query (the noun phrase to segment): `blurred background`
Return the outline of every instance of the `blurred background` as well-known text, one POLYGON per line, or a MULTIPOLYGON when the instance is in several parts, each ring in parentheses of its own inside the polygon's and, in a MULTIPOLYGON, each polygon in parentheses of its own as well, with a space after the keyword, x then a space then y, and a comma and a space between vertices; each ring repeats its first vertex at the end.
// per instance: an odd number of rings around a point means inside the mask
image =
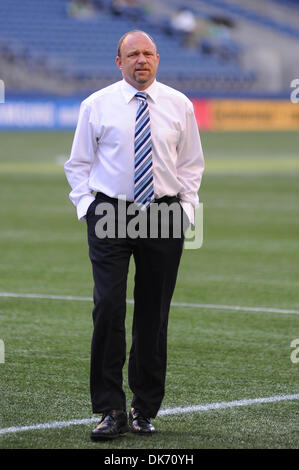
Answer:
POLYGON ((158 79, 184 92, 193 100, 199 125, 202 130, 283 129, 292 130, 299 128, 299 109, 290 105, 291 80, 299 77, 299 0, 163 0, 23 0, 2 0, 0 4, 0 78, 5 84, 5 105, 0 107, 0 129, 74 129, 80 101, 90 93, 122 78, 115 64, 116 48, 119 37, 130 29, 144 29, 155 38, 161 57, 158 79))

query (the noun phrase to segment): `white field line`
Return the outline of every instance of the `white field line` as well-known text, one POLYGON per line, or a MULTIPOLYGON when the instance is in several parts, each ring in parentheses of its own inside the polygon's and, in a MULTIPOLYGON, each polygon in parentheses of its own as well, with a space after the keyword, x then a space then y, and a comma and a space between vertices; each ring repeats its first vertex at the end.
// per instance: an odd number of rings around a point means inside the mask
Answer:
MULTIPOLYGON (((299 314, 299 310, 289 309, 283 309, 263 307, 234 306, 229 305, 213 304, 188 303, 184 302, 172 302, 170 306, 177 307, 202 308, 209 309, 231 310, 236 311, 244 311, 272 313, 291 314, 299 314)), ((92 298, 90 297, 71 296, 63 295, 54 295, 34 294, 14 293, 4 292, 0 292, 0 297, 4 297, 9 298, 9 297, 18 298, 45 299, 52 300, 81 301, 85 301, 92 302, 92 298)), ((127 303, 134 303, 134 301, 130 299, 127 299, 127 303)))
MULTIPOLYGON (((273 403, 290 400, 295 400, 299 399, 299 394, 295 394, 291 395, 288 395, 249 399, 238 400, 238 401, 212 403, 204 405, 197 405, 193 406, 172 408, 161 410, 159 411, 158 416, 164 416, 178 414, 183 414, 202 411, 206 411, 223 409, 244 406, 248 406, 256 404, 269 403, 273 403)), ((19 427, 9 427, 0 429, 0 435, 34 430, 55 429, 67 427, 75 425, 85 424, 89 424, 100 420, 97 416, 92 418, 76 419, 68 421, 59 421, 32 425, 19 427)))

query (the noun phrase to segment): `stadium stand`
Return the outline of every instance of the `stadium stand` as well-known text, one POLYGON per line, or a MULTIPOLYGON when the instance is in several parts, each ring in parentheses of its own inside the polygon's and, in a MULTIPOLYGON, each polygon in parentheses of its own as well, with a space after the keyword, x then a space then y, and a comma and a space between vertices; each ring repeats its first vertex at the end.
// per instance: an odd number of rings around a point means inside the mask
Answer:
MULTIPOLYGON (((197 15, 208 18, 223 18, 233 23, 234 27, 230 29, 230 39, 240 46, 239 61, 240 65, 254 70, 256 78, 254 89, 264 93, 282 93, 287 94, 290 87, 291 77, 299 77, 299 65, 296 59, 299 45, 298 32, 299 4, 298 0, 287 0, 280 2, 276 0, 186 0, 183 4, 197 15)), ((178 7, 183 3, 178 0, 165 0, 170 5, 178 7)))
MULTIPOLYGON (((178 31, 171 27, 171 20, 175 13, 174 5, 166 8, 155 2, 144 2, 125 8, 115 1, 101 0, 72 2, 68 0, 12 0, 0 2, 0 50, 3 67, 7 70, 20 66, 23 76, 30 75, 30 70, 39 71, 42 78, 39 82, 34 81, 34 88, 48 91, 55 90, 63 94, 82 89, 94 88, 94 83, 101 87, 121 77, 114 63, 117 42, 121 34, 133 28, 145 29, 154 36, 162 58, 158 78, 171 85, 184 90, 191 90, 196 93, 207 90, 220 91, 247 91, 254 87, 256 82, 256 74, 253 67, 244 67, 240 61, 241 45, 223 32, 229 28, 212 21, 207 38, 200 36, 199 41, 191 44, 184 41, 178 31)), ((14 71, 14 80, 5 80, 7 87, 19 88, 14 71)), ((204 14, 195 17, 206 21, 204 14)))
MULTIPOLYGON (((257 15, 261 15, 266 18, 277 24, 279 29, 279 25, 283 24, 294 27, 297 31, 299 27, 298 13, 299 15, 299 1, 297 0, 291 1, 285 0, 242 0, 242 7, 247 10, 252 11, 257 15)), ((239 7, 240 3, 238 0, 229 0, 233 5, 237 4, 239 7)))
POLYGON ((296 77, 299 71, 294 59, 299 43, 299 29, 298 25, 299 7, 298 1, 288 0, 281 2, 274 0, 170 0, 58 0, 1 0, 0 5, 0 57, 1 79, 5 81, 7 90, 30 91, 69 95, 79 92, 83 93, 106 85, 120 78, 120 74, 114 63, 117 42, 121 34, 131 29, 144 29, 154 36, 162 59, 159 66, 158 79, 189 93, 244 93, 285 92, 289 87, 291 77, 296 77))
POLYGON ((248 21, 251 21, 260 25, 271 29, 281 34, 286 34, 291 36, 299 40, 299 32, 298 21, 297 23, 297 27, 289 24, 273 17, 274 8, 268 8, 267 13, 258 11, 259 9, 257 6, 253 7, 252 3, 244 2, 246 3, 245 7, 244 4, 240 5, 240 2, 229 0, 203 0, 199 3, 206 3, 210 6, 218 8, 224 12, 238 18, 240 17, 248 21))

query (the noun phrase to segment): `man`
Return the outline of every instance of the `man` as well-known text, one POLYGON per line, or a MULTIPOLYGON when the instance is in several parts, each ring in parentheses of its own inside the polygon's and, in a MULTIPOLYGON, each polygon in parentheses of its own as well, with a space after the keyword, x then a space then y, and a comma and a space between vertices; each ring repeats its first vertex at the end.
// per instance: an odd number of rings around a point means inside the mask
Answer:
POLYGON ((181 93, 155 80, 160 57, 154 41, 146 32, 135 30, 127 33, 119 41, 116 63, 123 76, 122 80, 94 93, 82 102, 70 157, 65 166, 66 175, 72 189, 69 197, 76 207, 79 220, 87 220, 89 252, 93 270, 94 283, 93 334, 91 349, 90 388, 93 413, 102 413, 102 419, 90 435, 93 440, 119 437, 128 430, 125 394, 122 387, 122 371, 126 357, 125 322, 127 277, 130 258, 133 254, 135 264, 134 313, 132 331, 132 345, 128 363, 129 385, 133 395, 129 416, 129 428, 136 434, 151 434, 156 431, 150 420, 157 415, 165 390, 168 315, 183 246, 185 225, 178 236, 173 233, 178 213, 168 220, 170 230, 168 238, 160 235, 164 220, 158 222, 158 236, 152 236, 147 225, 146 236, 133 236, 128 229, 124 237, 121 222, 128 228, 133 221, 132 203, 137 208, 152 228, 158 220, 151 220, 151 209, 155 207, 178 205, 181 216, 192 224, 204 165, 199 134, 191 102, 181 93), (111 207, 116 230, 103 237, 99 232, 112 221, 106 220, 102 207, 111 207), (122 208, 128 209, 124 216, 120 214, 122 208))

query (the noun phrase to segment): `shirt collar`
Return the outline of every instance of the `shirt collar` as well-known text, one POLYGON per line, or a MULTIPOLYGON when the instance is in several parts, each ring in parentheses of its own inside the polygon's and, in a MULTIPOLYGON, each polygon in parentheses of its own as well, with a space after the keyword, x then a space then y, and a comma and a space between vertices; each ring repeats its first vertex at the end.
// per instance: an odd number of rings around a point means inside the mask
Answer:
MULTIPOLYGON (((129 103, 135 95, 139 90, 138 90, 130 84, 124 79, 123 79, 121 83, 122 86, 121 86, 124 97, 127 103, 129 103)), ((158 92, 158 88, 156 78, 153 83, 146 89, 141 91, 147 93, 147 94, 155 103, 157 100, 158 92)))

